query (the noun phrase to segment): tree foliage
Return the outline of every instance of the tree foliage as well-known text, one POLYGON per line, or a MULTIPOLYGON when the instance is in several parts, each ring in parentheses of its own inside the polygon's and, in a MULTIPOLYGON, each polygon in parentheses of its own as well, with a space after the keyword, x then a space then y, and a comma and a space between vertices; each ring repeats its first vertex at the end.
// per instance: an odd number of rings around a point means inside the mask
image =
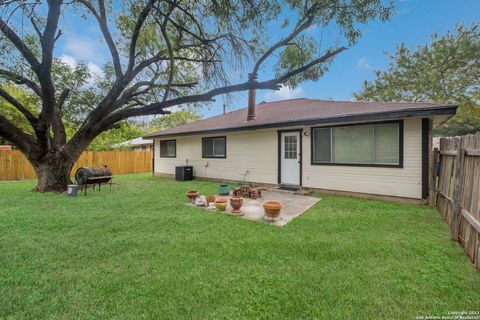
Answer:
POLYGON ((461 135, 475 132, 480 130, 480 38, 479 25, 475 24, 469 27, 458 25, 455 32, 448 32, 442 36, 434 33, 430 44, 417 47, 415 50, 408 49, 403 43, 397 47, 396 53, 389 55, 391 62, 386 71, 375 70, 376 79, 372 81, 365 81, 362 90, 354 95, 357 100, 390 101, 450 103, 459 105, 458 113, 443 126, 435 131, 436 135, 461 135))
POLYGON ((166 115, 164 115, 153 120, 150 124, 151 129, 158 130, 163 130, 171 128, 182 125, 199 120, 202 117, 198 113, 193 110, 189 109, 179 111, 166 115))

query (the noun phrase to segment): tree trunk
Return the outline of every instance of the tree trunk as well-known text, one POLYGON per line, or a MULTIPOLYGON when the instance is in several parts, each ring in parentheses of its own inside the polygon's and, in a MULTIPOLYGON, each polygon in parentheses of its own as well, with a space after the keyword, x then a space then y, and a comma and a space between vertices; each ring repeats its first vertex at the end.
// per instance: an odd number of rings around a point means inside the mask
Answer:
POLYGON ((44 192, 65 192, 68 186, 71 182, 70 176, 71 170, 77 158, 73 155, 69 155, 58 151, 54 153, 50 153, 39 161, 31 161, 37 176, 37 184, 33 191, 44 192))

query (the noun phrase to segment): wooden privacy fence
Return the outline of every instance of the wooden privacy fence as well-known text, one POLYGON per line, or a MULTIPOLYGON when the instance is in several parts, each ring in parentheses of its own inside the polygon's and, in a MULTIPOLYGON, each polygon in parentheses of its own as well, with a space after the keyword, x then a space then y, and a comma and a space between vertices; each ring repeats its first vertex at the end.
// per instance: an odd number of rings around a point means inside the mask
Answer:
MULTIPOLYGON (((106 165, 111 168, 113 174, 141 173, 152 171, 152 151, 85 151, 75 164, 70 175, 73 175, 78 168, 84 166, 101 166, 106 165)), ((20 151, 13 150, 7 151, 0 151, 0 180, 15 180, 36 179, 35 172, 30 164, 20 151)))
POLYGON ((433 157, 436 169, 433 174, 433 199, 439 212, 450 227, 452 240, 459 241, 468 256, 478 269, 480 269, 480 151, 480 133, 473 135, 440 139, 440 149, 435 149, 433 157))

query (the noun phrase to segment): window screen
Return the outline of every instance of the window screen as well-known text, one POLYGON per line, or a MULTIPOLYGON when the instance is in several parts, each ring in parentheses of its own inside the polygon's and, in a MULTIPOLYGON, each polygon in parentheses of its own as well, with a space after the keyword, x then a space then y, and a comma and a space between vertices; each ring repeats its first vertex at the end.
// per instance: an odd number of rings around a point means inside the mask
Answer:
POLYGON ((314 128, 312 131, 312 159, 313 163, 322 164, 322 163, 345 164, 382 165, 400 165, 400 122, 390 123, 365 125, 343 126, 324 128, 314 128))
POLYGON ((373 163, 373 126, 352 126, 350 127, 336 127, 332 129, 332 162, 337 163, 354 163, 352 164, 360 163, 369 164, 373 163))
POLYGON ((398 125, 394 124, 384 124, 382 125, 375 125, 375 163, 382 164, 389 164, 393 163, 397 164, 399 161, 399 134, 398 125))

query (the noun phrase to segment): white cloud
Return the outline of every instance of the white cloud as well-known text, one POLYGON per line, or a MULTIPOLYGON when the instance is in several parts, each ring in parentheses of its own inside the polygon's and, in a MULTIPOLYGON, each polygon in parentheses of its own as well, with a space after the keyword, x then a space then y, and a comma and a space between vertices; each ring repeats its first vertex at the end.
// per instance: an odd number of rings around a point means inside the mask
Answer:
POLYGON ((285 100, 303 97, 305 93, 303 89, 300 87, 295 88, 291 88, 287 86, 282 85, 282 86, 279 90, 266 93, 264 97, 266 101, 272 101, 285 100))
POLYGON ((71 56, 67 55, 63 55, 59 57, 60 60, 66 64, 71 68, 75 68, 77 66, 77 62, 75 58, 71 56))
POLYGON ((103 72, 102 68, 98 65, 94 63, 90 62, 86 64, 89 70, 92 75, 92 76, 97 77, 101 77, 103 76, 103 72))
POLYGON ((369 62, 368 61, 366 57, 362 57, 362 58, 358 60, 357 65, 359 68, 369 70, 373 69, 369 62))
POLYGON ((73 57, 79 61, 89 61, 98 64, 103 64, 106 58, 104 48, 101 42, 94 38, 69 34, 65 39, 63 45, 63 51, 65 55, 73 57))

